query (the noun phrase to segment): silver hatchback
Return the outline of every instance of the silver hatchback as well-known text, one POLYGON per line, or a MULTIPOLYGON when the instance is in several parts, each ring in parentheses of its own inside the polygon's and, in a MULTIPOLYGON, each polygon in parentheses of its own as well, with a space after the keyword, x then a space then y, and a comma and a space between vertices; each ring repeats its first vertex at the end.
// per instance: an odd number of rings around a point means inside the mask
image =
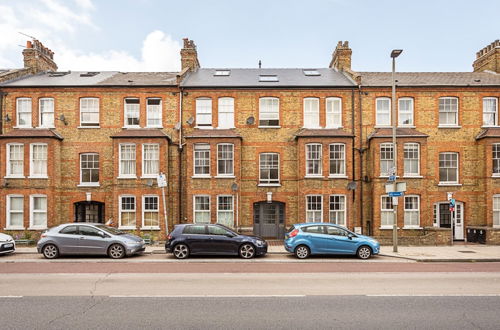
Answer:
POLYGON ((41 235, 41 239, 37 243, 38 252, 48 259, 53 259, 63 255, 107 255, 113 259, 117 259, 145 251, 145 243, 143 239, 135 235, 129 234, 108 226, 97 223, 67 223, 49 229, 41 235))

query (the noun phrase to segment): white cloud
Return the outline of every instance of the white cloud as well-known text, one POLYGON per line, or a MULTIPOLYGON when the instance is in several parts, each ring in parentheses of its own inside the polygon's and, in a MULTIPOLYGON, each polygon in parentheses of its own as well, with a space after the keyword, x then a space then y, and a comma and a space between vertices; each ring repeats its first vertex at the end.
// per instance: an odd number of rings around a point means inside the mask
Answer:
POLYGON ((77 39, 79 33, 88 33, 88 27, 98 31, 100 27, 92 21, 92 13, 95 9, 94 3, 90 0, 76 0, 70 2, 59 0, 37 0, 29 3, 16 2, 11 5, 0 5, 0 68, 22 66, 21 48, 16 45, 24 45, 29 38, 18 33, 22 32, 35 37, 55 52, 55 60, 60 70, 86 70, 153 71, 178 71, 180 67, 180 43, 172 39, 170 35, 158 30, 149 33, 145 38, 142 45, 141 58, 136 58, 127 51, 120 49, 111 49, 100 52, 90 52, 83 49, 76 49, 71 47, 66 40, 77 39))

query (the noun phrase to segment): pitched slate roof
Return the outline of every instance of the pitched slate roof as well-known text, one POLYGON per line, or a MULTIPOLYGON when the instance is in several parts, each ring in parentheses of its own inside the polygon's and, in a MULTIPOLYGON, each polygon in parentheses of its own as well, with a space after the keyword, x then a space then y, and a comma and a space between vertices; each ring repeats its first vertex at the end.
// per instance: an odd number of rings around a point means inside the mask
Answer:
POLYGON ((0 138, 54 138, 59 140, 63 140, 63 137, 57 132, 53 130, 47 129, 24 129, 16 129, 0 135, 0 138))
POLYGON ((29 87, 58 86, 62 87, 71 86, 177 86, 177 73, 161 72, 127 72, 127 73, 115 71, 92 72, 82 71, 69 71, 67 72, 45 72, 35 75, 21 78, 2 84, 3 87, 29 87))
POLYGON ((500 136, 500 127, 496 127, 492 128, 488 128, 484 129, 476 136, 476 140, 478 140, 484 138, 499 138, 500 136))
MULTIPOLYGON (((411 128, 396 128, 396 137, 400 138, 403 137, 409 137, 426 138, 429 136, 428 135, 420 132, 415 129, 411 128)), ((392 128, 377 128, 372 133, 368 135, 368 140, 372 139, 373 138, 383 138, 392 137, 392 128)))
POLYGON ((210 87, 214 88, 221 87, 233 87, 237 88, 248 87, 254 88, 281 87, 355 87, 354 83, 350 78, 334 69, 325 68, 319 69, 303 69, 299 68, 291 69, 246 69, 234 68, 214 69, 202 68, 194 72, 190 72, 180 85, 183 87, 191 88, 210 87), (260 75, 269 76, 276 75, 278 81, 259 81, 260 75), (316 70, 320 75, 306 76, 303 70, 316 70), (215 76, 215 72, 220 70, 225 71, 230 71, 229 76, 215 76))
POLYGON ((296 133, 295 134, 296 139, 297 138, 308 137, 353 137, 352 133, 344 131, 343 129, 302 129, 296 133))
MULTIPOLYGON (((492 72, 396 72, 395 77, 397 86, 482 86, 500 86, 500 75, 492 72)), ((392 85, 392 72, 358 72, 361 76, 361 83, 363 86, 374 87, 387 87, 392 85)))
POLYGON ((196 129, 193 131, 185 134, 185 138, 241 138, 241 135, 239 133, 232 129, 196 129))
POLYGON ((160 129, 151 129, 144 128, 140 129, 124 129, 121 131, 109 137, 114 138, 165 138, 171 140, 171 138, 160 129))

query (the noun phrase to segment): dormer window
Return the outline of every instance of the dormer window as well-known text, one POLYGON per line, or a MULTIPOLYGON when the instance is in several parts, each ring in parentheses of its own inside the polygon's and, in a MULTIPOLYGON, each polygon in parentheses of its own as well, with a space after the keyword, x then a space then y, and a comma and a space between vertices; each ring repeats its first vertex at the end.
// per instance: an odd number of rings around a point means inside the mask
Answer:
POLYGON ((216 70, 214 74, 214 76, 230 76, 230 70, 216 70))
POLYGON ((262 82, 278 82, 279 80, 277 75, 260 75, 259 77, 259 81, 262 82))

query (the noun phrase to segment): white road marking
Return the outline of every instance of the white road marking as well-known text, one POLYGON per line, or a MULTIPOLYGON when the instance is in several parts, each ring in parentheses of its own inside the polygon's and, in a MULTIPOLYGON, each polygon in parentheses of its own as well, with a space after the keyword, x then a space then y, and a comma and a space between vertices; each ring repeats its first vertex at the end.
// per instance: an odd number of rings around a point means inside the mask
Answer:
POLYGON ((270 297, 277 298, 275 297, 282 298, 299 298, 306 297, 306 295, 109 295, 110 298, 265 298, 270 297))
POLYGON ((500 296, 500 294, 368 294, 367 297, 496 297, 500 296))
POLYGON ((5 296, 0 296, 0 299, 5 298, 23 298, 23 296, 16 296, 12 295, 9 295, 5 296))

